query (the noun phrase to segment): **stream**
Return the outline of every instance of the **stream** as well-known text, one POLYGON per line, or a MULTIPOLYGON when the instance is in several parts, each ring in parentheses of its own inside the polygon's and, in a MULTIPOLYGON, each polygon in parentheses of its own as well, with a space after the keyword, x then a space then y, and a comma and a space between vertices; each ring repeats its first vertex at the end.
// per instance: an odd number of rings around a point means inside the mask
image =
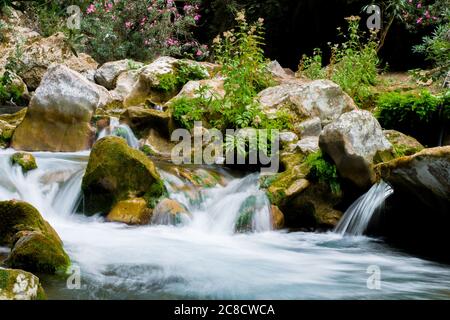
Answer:
MULTIPOLYGON (((242 178, 218 169, 216 173, 221 175, 226 184, 202 190, 190 188, 188 193, 182 187, 187 181, 158 165, 159 170, 166 183, 170 197, 184 204, 192 214, 192 218, 180 226, 152 225, 134 227, 116 223, 106 223, 102 216, 87 217, 76 212, 81 200, 81 182, 90 152, 68 153, 34 152, 39 168, 24 175, 18 166, 12 166, 9 159, 14 150, 0 150, 0 200, 19 199, 32 203, 56 230, 64 242, 64 246, 81 275, 81 288, 68 290, 65 276, 40 276, 49 299, 450 299, 450 270, 448 266, 420 259, 388 246, 382 240, 359 236, 345 236, 338 232, 314 233, 272 231, 270 227, 269 204, 263 192, 259 190, 257 173, 242 178), (234 228, 240 206, 250 194, 262 200, 255 216, 252 233, 236 234, 234 228), (374 266, 380 269, 381 289, 375 290, 368 289, 367 280, 372 275, 366 271, 374 266), (196 201, 185 195, 194 193, 196 201)), ((0 248, 0 257, 8 249, 0 248)))

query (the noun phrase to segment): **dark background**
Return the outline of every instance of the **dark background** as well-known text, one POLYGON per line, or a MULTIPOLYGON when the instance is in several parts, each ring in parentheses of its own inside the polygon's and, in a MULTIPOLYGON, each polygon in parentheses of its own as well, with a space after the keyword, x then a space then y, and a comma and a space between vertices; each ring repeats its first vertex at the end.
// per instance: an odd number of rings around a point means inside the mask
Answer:
MULTIPOLYGON (((313 48, 320 47, 325 55, 325 61, 328 60, 329 51, 327 42, 335 43, 342 40, 337 36, 338 32, 336 28, 340 26, 342 30, 346 30, 347 24, 344 18, 351 15, 358 15, 362 17, 361 24, 361 29, 365 31, 367 15, 363 12, 363 7, 373 1, 347 0, 207 0, 203 3, 201 26, 196 32, 201 41, 208 43, 218 34, 227 30, 233 26, 233 12, 227 8, 231 5, 238 9, 246 8, 249 20, 255 20, 259 17, 265 18, 266 38, 266 53, 269 58, 278 60, 282 66, 296 70, 302 54, 312 54, 313 48)), ((421 67, 425 67, 424 58, 412 52, 412 46, 420 43, 425 30, 420 33, 410 33, 403 25, 394 23, 389 31, 384 48, 379 52, 385 66, 387 62, 390 71, 401 71, 421 67)))

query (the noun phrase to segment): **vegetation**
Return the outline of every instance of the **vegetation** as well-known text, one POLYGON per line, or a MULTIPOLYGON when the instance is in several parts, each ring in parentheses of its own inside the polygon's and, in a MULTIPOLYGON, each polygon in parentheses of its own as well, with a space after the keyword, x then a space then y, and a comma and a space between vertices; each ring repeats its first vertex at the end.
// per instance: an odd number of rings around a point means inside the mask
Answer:
POLYGON ((154 89, 164 92, 175 92, 180 90, 188 81, 195 80, 200 80, 204 79, 208 77, 208 71, 204 67, 199 64, 183 61, 179 61, 175 67, 175 71, 172 73, 167 73, 160 76, 159 75, 158 84, 154 89))
POLYGON ((336 166, 329 160, 323 155, 321 151, 318 151, 307 156, 305 163, 310 167, 310 170, 308 176, 312 181, 316 181, 327 184, 335 195, 341 193, 341 188, 338 175, 336 166))
POLYGON ((384 128, 393 129, 415 136, 419 136, 426 137, 431 134, 437 135, 436 131, 440 129, 444 125, 450 123, 450 90, 440 95, 433 95, 429 90, 423 90, 419 92, 409 92, 403 93, 395 92, 391 92, 380 95, 375 112, 376 116, 384 128))
POLYGON ((340 44, 335 44, 331 46, 332 55, 328 66, 324 70, 322 67, 322 53, 320 49, 315 49, 313 55, 309 57, 305 55, 300 62, 299 67, 299 74, 312 79, 316 79, 327 78, 339 84, 358 104, 362 104, 372 93, 371 88, 375 85, 377 80, 378 68, 380 61, 377 55, 377 46, 376 33, 372 32, 367 40, 364 42, 364 34, 360 32, 359 27, 360 18, 353 16, 346 18, 349 24, 346 34, 340 34, 347 40, 340 44))

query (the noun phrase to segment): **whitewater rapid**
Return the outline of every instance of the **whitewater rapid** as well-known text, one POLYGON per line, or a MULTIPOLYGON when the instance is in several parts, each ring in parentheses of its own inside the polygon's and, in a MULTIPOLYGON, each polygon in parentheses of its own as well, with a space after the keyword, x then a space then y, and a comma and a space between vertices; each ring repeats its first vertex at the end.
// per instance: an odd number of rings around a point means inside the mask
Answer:
POLYGON ((52 299, 166 299, 170 298, 277 299, 404 299, 418 298, 450 299, 450 269, 446 266, 420 259, 390 248, 381 241, 363 237, 345 237, 336 233, 321 234, 270 230, 269 211, 264 205, 259 211, 254 233, 234 234, 233 227, 240 204, 250 195, 260 196, 257 184, 257 175, 238 178, 227 177, 229 184, 202 191, 201 201, 193 204, 176 187, 186 181, 161 170, 172 197, 188 206, 194 217, 190 223, 180 226, 151 225, 135 227, 114 223, 106 223, 102 217, 86 217, 75 212, 79 205, 81 180, 87 164, 89 153, 34 153, 39 168, 24 175, 18 167, 11 166, 9 158, 14 150, 2 150, 0 154, 0 200, 21 199, 32 203, 58 232, 74 265, 79 267, 81 272, 81 289, 69 290, 63 277, 42 277, 47 294, 52 299), (366 272, 371 265, 381 269, 381 290, 372 290, 367 287, 367 280, 371 275, 366 272))

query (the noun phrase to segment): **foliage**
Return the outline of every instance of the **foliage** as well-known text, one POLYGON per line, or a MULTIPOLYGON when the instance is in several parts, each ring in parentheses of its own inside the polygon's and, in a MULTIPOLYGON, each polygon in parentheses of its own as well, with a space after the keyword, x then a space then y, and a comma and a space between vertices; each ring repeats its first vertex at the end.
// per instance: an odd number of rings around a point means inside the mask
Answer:
POLYGON ((372 32, 366 41, 364 41, 364 34, 359 31, 359 17, 354 16, 346 18, 349 24, 346 34, 340 35, 347 40, 340 44, 335 44, 331 46, 332 55, 329 64, 325 70, 321 68, 322 59, 321 51, 316 48, 312 57, 303 56, 299 66, 299 74, 313 79, 326 78, 333 80, 359 104, 371 96, 371 87, 376 84, 379 65, 380 61, 377 55, 377 46, 376 33, 372 32))
POLYGON ((307 156, 305 163, 310 167, 310 171, 308 176, 311 180, 320 182, 328 184, 333 193, 338 194, 341 192, 341 189, 337 172, 336 166, 332 162, 325 158, 321 151, 318 151, 307 156))
POLYGON ((173 73, 169 73, 163 74, 158 77, 158 84, 154 89, 164 92, 172 92, 179 91, 183 85, 192 80, 200 80, 204 79, 208 77, 208 71, 204 67, 199 64, 190 62, 180 61, 175 65, 175 69, 173 73))
POLYGON ((437 27, 431 36, 424 36, 422 44, 414 46, 413 49, 414 52, 424 54, 427 60, 431 61, 436 68, 438 68, 438 72, 436 74, 437 77, 445 75, 448 70, 450 66, 450 21, 445 24, 437 26, 437 27))
POLYGON ((14 81, 17 77, 16 74, 24 67, 21 61, 22 49, 21 44, 17 44, 15 49, 14 54, 8 57, 5 67, 4 66, 5 70, 0 77, 0 103, 10 102, 18 104, 21 104, 22 102, 23 89, 21 85, 14 81))
POLYGON ((82 22, 82 32, 87 35, 88 40, 86 43, 88 51, 100 62, 126 58, 132 58, 136 60, 148 60, 160 55, 169 55, 177 57, 183 56, 198 59, 204 59, 208 54, 208 48, 194 40, 192 32, 200 18, 198 0, 186 0, 183 8, 178 8, 174 0, 146 0, 114 1, 95 0, 86 9, 86 15, 82 22))
POLYGON ((380 95, 378 99, 375 114, 382 126, 388 129, 394 129, 412 135, 419 135, 423 136, 435 132, 440 129, 442 123, 449 123, 450 119, 450 90, 441 95, 433 95, 428 90, 424 90, 418 93, 416 92, 409 92, 403 93, 395 92, 391 92, 380 95))

